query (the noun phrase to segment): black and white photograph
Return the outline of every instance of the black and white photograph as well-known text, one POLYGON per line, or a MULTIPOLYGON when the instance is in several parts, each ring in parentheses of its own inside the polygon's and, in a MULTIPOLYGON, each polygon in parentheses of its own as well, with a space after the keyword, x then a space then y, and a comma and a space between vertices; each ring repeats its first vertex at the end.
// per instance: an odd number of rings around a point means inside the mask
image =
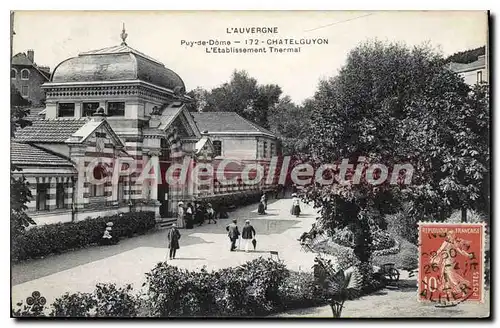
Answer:
POLYGON ((490 319, 490 252, 492 204, 490 82, 490 11, 326 11, 83 11, 11 10, 10 19, 10 318, 235 318, 301 319, 400 318, 490 319))

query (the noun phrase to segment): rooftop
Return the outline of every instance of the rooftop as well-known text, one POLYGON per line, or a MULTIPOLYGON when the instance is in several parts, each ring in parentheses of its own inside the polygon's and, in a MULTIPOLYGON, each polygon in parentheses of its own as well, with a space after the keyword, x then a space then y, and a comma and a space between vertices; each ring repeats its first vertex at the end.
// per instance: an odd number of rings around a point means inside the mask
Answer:
POLYGON ((73 166, 73 164, 67 159, 56 155, 52 153, 29 144, 15 142, 11 142, 11 160, 12 164, 17 165, 32 165, 55 166, 73 166))
POLYGON ((89 121, 85 118, 80 119, 70 118, 58 118, 56 119, 41 119, 32 121, 32 125, 16 131, 15 141, 22 142, 51 143, 63 143, 89 121))
POLYGON ((473 62, 464 64, 465 63, 455 63, 453 62, 449 63, 449 69, 457 73, 475 70, 483 68, 485 68, 486 61, 485 60, 485 56, 483 55, 479 56, 477 60, 473 62))
POLYGON ((124 28, 121 35, 123 42, 119 45, 80 53, 77 57, 67 59, 59 64, 54 70, 51 81, 55 83, 76 82, 126 81, 131 81, 140 80, 181 94, 186 91, 184 83, 180 77, 173 71, 165 67, 162 63, 143 53, 127 45, 125 41, 127 35, 124 28))
POLYGON ((246 119, 234 112, 200 112, 198 113, 191 113, 198 127, 201 132, 206 131, 209 133, 254 133, 265 134, 274 137, 276 136, 270 131, 246 119))

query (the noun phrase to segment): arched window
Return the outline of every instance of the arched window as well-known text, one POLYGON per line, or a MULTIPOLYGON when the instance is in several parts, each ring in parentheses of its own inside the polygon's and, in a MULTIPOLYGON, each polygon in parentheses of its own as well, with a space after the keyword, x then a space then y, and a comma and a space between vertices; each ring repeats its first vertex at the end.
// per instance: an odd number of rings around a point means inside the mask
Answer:
POLYGON ((21 79, 26 80, 30 79, 29 78, 29 75, 30 73, 28 69, 23 69, 21 72, 21 79))
POLYGON ((17 74, 17 73, 16 69, 11 69, 11 75, 10 75, 12 79, 15 79, 17 74))

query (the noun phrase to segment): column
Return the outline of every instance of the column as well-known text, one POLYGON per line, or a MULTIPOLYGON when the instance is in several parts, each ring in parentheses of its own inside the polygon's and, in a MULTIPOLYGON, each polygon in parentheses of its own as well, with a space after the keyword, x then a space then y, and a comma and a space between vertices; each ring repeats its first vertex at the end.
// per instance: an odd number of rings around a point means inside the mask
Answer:
POLYGON ((49 185, 49 186, 47 194, 47 202, 49 210, 49 211, 53 211, 56 207, 57 187, 57 178, 55 177, 50 177, 46 180, 49 185))

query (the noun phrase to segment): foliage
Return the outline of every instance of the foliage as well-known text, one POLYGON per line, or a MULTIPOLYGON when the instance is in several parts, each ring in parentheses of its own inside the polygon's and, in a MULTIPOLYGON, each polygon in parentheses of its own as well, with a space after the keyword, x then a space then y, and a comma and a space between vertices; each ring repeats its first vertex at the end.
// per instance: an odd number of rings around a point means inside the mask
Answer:
POLYGON ((351 299, 358 297, 361 293, 363 285, 363 279, 362 272, 356 267, 352 267, 346 270, 335 270, 331 261, 318 256, 315 258, 314 275, 317 282, 322 288, 324 293, 326 296, 335 318, 340 318, 345 301, 351 299))
MULTIPOLYGON (((14 172, 22 170, 14 165, 11 165, 10 184, 10 205, 11 211, 10 215, 11 235, 14 236, 23 231, 27 226, 36 224, 26 213, 27 208, 26 204, 31 200, 32 196, 28 183, 24 177, 25 176, 14 176, 14 172)), ((30 111, 26 107, 30 105, 30 102, 23 98, 15 86, 11 84, 11 138, 14 138, 16 129, 21 129, 32 124, 26 118, 30 111)))
POLYGON ((97 302, 96 309, 96 317, 135 317, 137 314, 138 303, 139 304, 137 296, 132 294, 133 287, 129 284, 117 288, 115 284, 97 284, 93 295, 97 302))
MULTIPOLYGON (((50 306, 50 312, 47 316, 54 317, 136 317, 139 303, 139 298, 132 294, 132 289, 131 285, 117 288, 115 284, 97 284, 93 293, 82 293, 78 292, 73 294, 67 293, 56 299, 50 306)), ((23 301, 17 304, 17 310, 13 310, 13 316, 18 317, 45 316, 48 309, 45 305, 45 298, 41 296, 39 292, 35 291, 32 297, 27 298, 27 305, 23 305, 23 301)))
POLYGON ((99 242, 106 227, 106 223, 110 221, 114 223, 112 234, 113 238, 129 237, 135 234, 143 234, 156 226, 153 212, 132 212, 118 214, 106 217, 100 217, 93 219, 87 219, 82 221, 36 226, 24 231, 17 235, 13 236, 11 249, 12 255, 12 259, 16 261, 34 258, 42 257, 52 253, 58 253, 73 249, 81 248, 99 242))
POLYGON ((482 46, 477 48, 459 52, 453 54, 445 59, 446 63, 450 62, 461 63, 469 63, 473 62, 477 60, 479 56, 484 55, 485 55, 485 46, 482 46))
POLYGON ((265 128, 269 127, 268 117, 268 113, 271 108, 276 105, 282 92, 281 88, 277 85, 272 84, 260 85, 255 78, 250 77, 246 71, 239 71, 235 70, 232 75, 230 81, 223 84, 209 91, 204 91, 200 89, 196 89, 189 95, 194 96, 197 110, 202 111, 225 111, 234 112, 265 128))
POLYGON ((92 293, 82 293, 78 292, 73 294, 67 293, 56 299, 52 305, 52 311, 50 312, 50 316, 55 317, 89 317, 93 316, 92 309, 94 312, 97 305, 97 301, 92 293))
POLYGON ((24 176, 15 177, 11 174, 10 178, 11 182, 10 187, 10 200, 11 212, 10 217, 11 231, 11 235, 16 236, 20 234, 24 229, 30 225, 36 224, 34 220, 29 217, 26 213, 27 208, 28 208, 26 204, 31 200, 32 196, 31 192, 29 188, 29 184, 26 180, 24 176))
POLYGON ((284 309, 313 307, 323 305, 327 303, 327 299, 322 288, 317 283, 314 277, 314 275, 308 272, 297 272, 291 271, 289 277, 285 279, 279 290, 279 297, 282 301, 281 307, 284 309))
MULTIPOLYGON (((478 86, 472 90, 455 74, 445 69, 442 58, 432 49, 426 46, 415 47, 411 49, 399 44, 389 44, 376 41, 362 44, 350 52, 346 64, 336 77, 321 82, 312 101, 312 129, 308 140, 311 151, 308 159, 316 166, 325 163, 339 164, 340 159, 347 159, 352 164, 361 164, 362 173, 370 164, 377 163, 392 169, 395 164, 411 164, 414 169, 410 185, 401 184, 405 174, 397 176, 397 184, 384 183, 374 186, 362 179, 357 183, 335 183, 331 185, 312 185, 306 191, 306 200, 313 200, 316 208, 321 208, 321 224, 329 229, 349 227, 355 234, 355 254, 363 262, 368 262, 371 256, 372 237, 369 228, 372 222, 380 223, 385 215, 397 213, 404 202, 411 202, 415 211, 421 218, 430 217, 443 220, 452 208, 473 208, 487 202, 481 200, 488 171, 489 100, 486 86, 478 86)), ((342 174, 352 178, 354 168, 342 174)), ((330 174, 341 175, 338 167, 330 174)))
POLYGON ((415 245, 400 237, 396 239, 400 245, 400 250, 397 254, 379 255, 375 255, 373 258, 373 264, 379 266, 380 266, 386 263, 394 263, 396 268, 406 270, 411 270, 415 269, 418 265, 418 247, 415 245))
POLYGON ((425 219, 419 216, 410 203, 405 203, 401 205, 401 209, 398 213, 386 216, 386 220, 388 224, 388 230, 391 234, 395 236, 399 236, 408 241, 416 245, 418 242, 418 221, 425 219))
MULTIPOLYGON (((488 221, 487 217, 483 214, 482 214, 477 211, 469 209, 468 211, 467 209, 467 222, 472 223, 477 223, 488 222, 488 221)), ((455 210, 446 220, 447 223, 460 223, 461 221, 461 214, 462 216, 461 210, 455 210)))
POLYGON ((151 316, 231 316, 262 315, 270 312, 277 308, 282 302, 280 298, 280 287, 289 274, 284 264, 268 259, 259 258, 235 268, 229 268, 208 272, 204 269, 198 272, 192 272, 171 266, 166 263, 160 263, 150 272, 146 274, 146 289, 148 306, 151 316))
POLYGON ((310 122, 310 116, 313 110, 308 106, 311 101, 305 101, 302 106, 295 105, 289 96, 283 96, 276 105, 277 106, 272 107, 269 113, 269 120, 270 130, 280 138, 282 146, 282 152, 284 156, 298 154, 307 152, 307 136, 311 129, 310 122))

